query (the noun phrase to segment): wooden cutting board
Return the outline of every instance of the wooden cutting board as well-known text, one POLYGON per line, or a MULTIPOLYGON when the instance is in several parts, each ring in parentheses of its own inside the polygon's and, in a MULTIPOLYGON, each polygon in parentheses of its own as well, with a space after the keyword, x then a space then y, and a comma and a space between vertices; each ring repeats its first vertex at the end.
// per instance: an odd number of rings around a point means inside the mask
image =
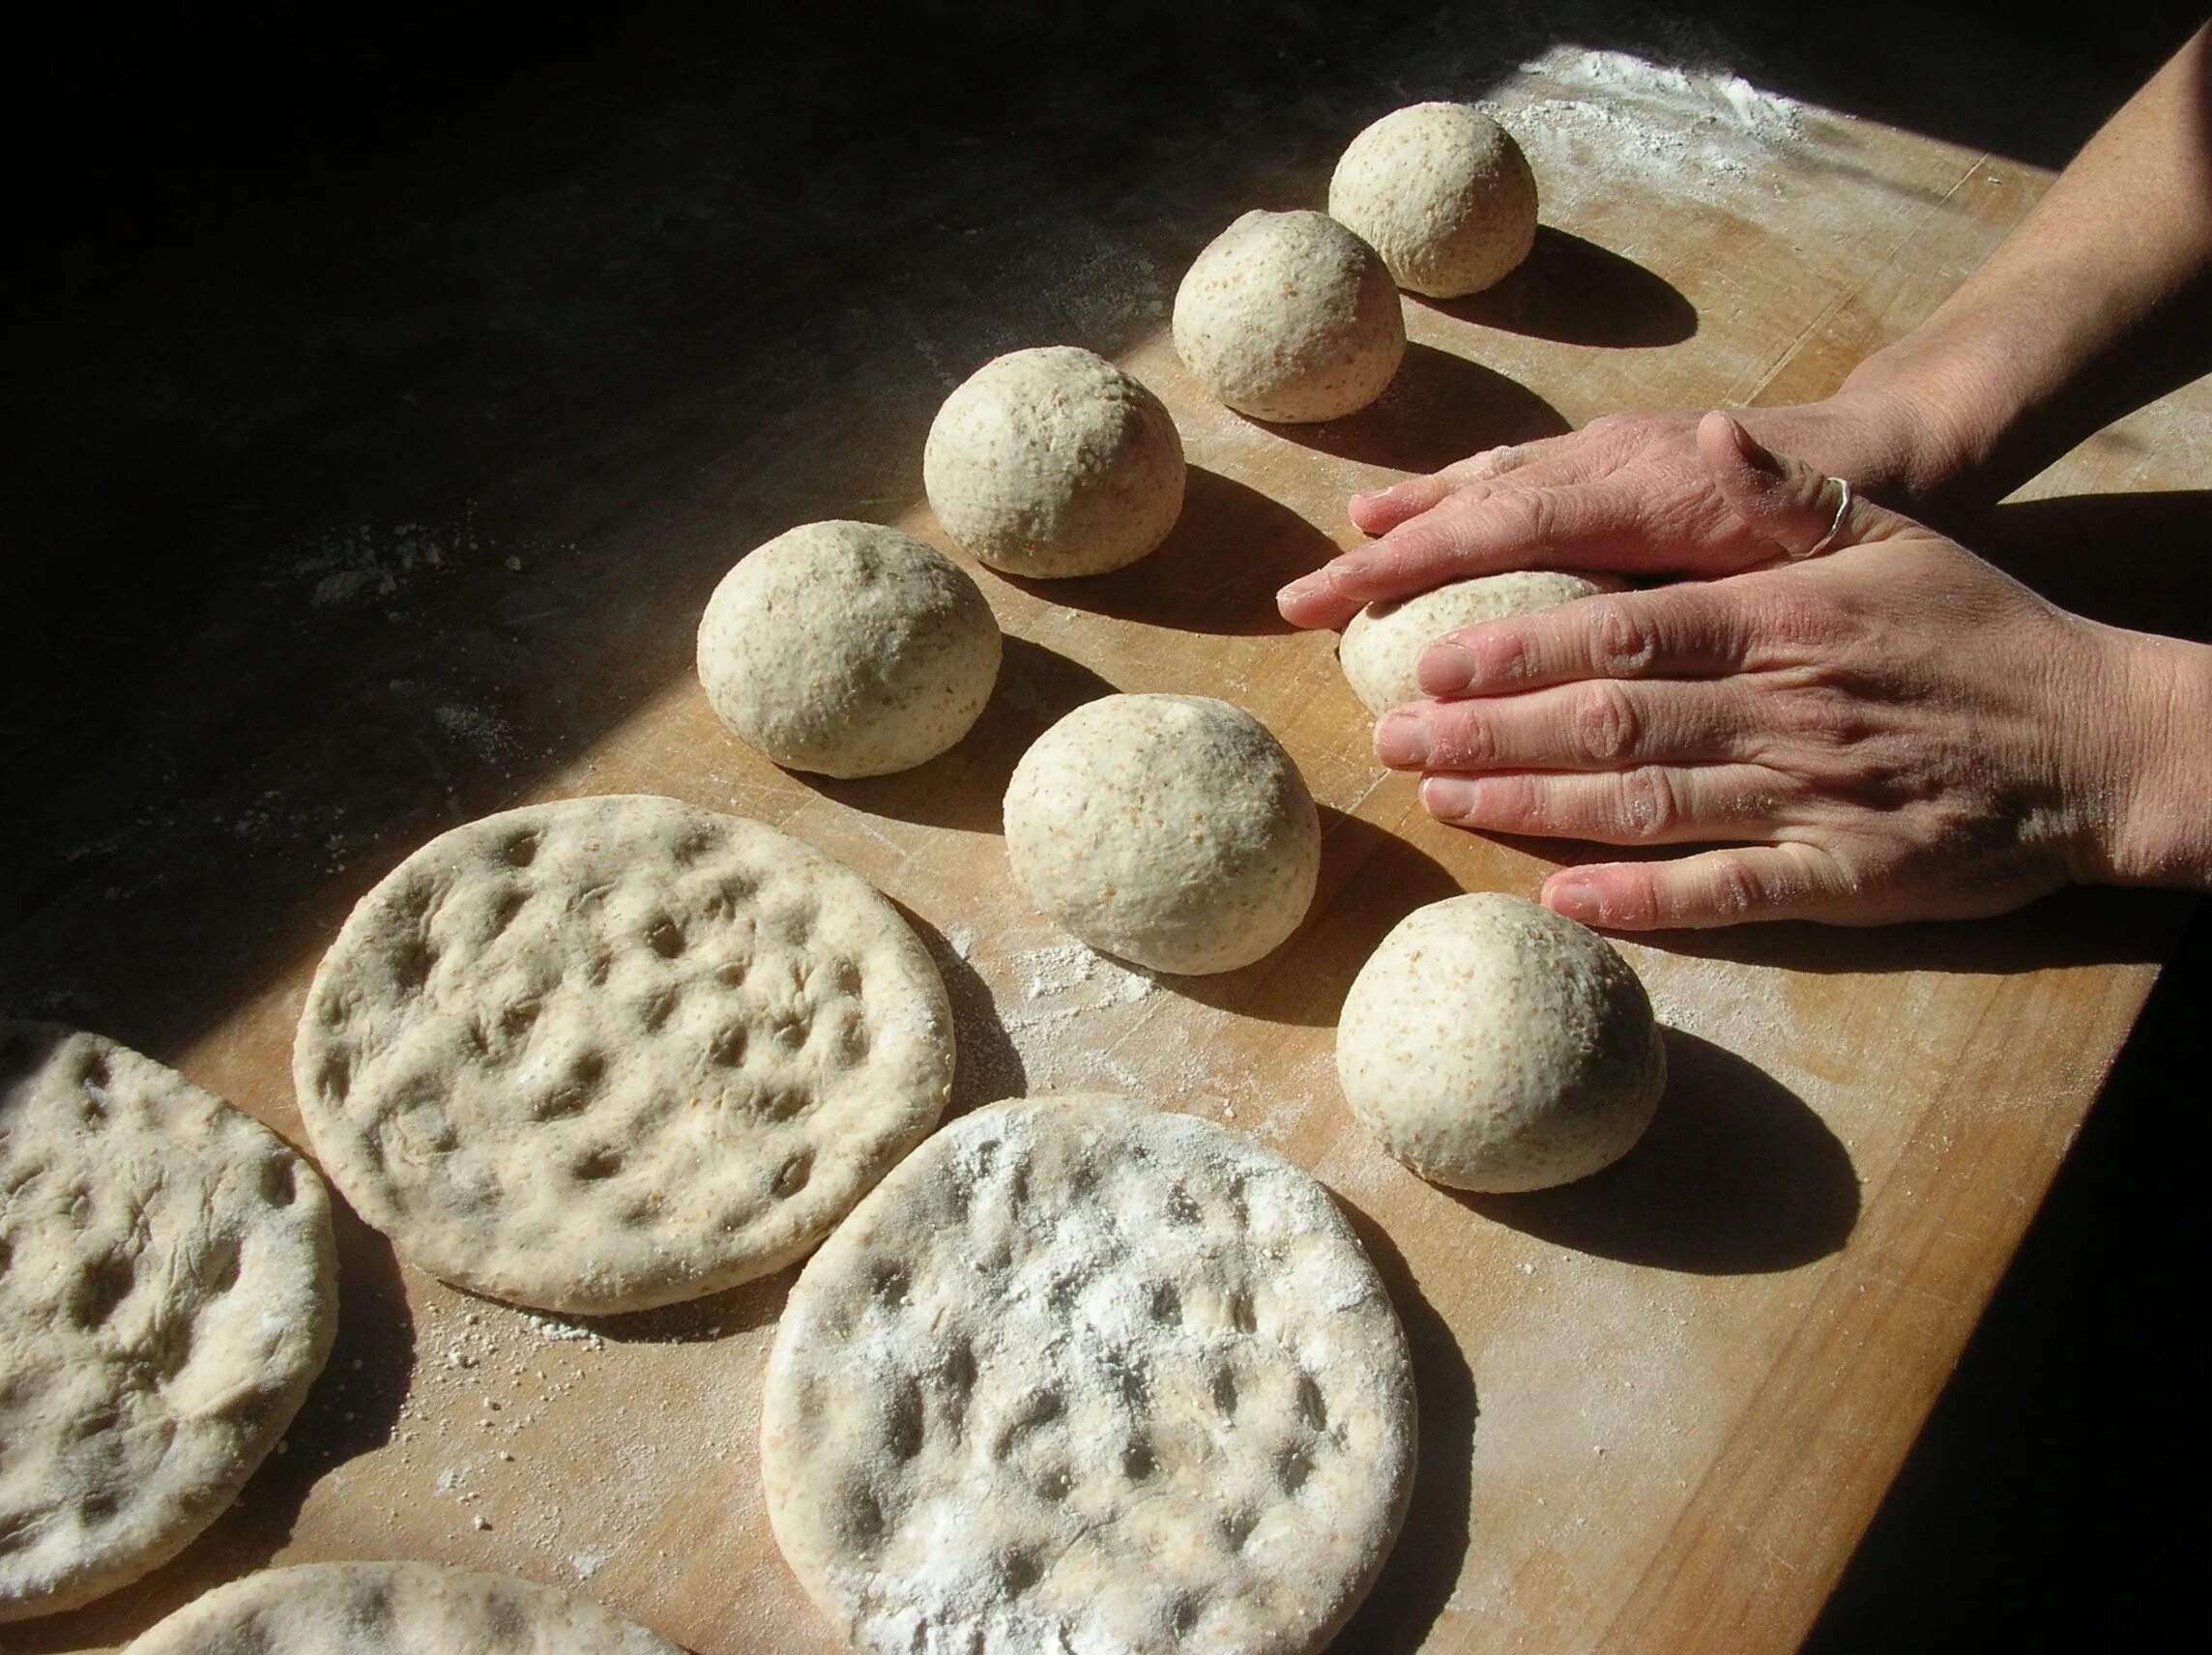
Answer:
MULTIPOLYGON (((959 1109, 1023 1090, 1114 1088, 1246 1130, 1318 1173, 1349 1211, 1387 1281, 1416 1353, 1422 1456, 1411 1518, 1344 1650, 1739 1650, 1792 1647, 1816 1614, 1960 1350, 2147 992, 2181 910, 2163 899, 2075 892, 2000 922, 1853 933, 1790 925, 1629 945, 1669 1031, 1673 1082, 1650 1138, 1617 1168, 1565 1190, 1517 1198, 1461 1197, 1424 1184, 1380 1153, 1345 1113, 1332 1077, 1333 1017, 1371 946, 1410 908, 1464 888, 1533 892, 1555 853, 1439 829, 1368 756, 1368 724, 1334 665, 1331 637, 1287 632, 1271 604, 1276 587, 1356 538, 1342 510, 1351 490, 1618 410, 1787 401, 1824 393, 1869 349, 1911 327, 1994 247, 2047 182, 2030 168, 1629 59, 1563 49, 1495 92, 1543 183, 1545 230, 1528 268, 1491 296, 1445 305, 1408 301, 1408 364, 1378 407, 1318 430, 1264 429, 1206 401, 1156 331, 1123 359, 1175 411, 1194 468, 1184 521, 1159 554, 1120 575, 1047 586, 978 574, 1010 639, 1000 689, 977 728, 955 751, 905 776, 830 784, 779 772, 726 738, 680 671, 514 798, 645 790, 764 819, 841 857, 900 902, 936 952, 959 1013, 959 1109), (998 832, 1001 791, 1024 746, 1056 716, 1108 689, 1218 694, 1251 709, 1287 743, 1324 809, 1324 867, 1312 918, 1292 944, 1249 970, 1201 980, 1157 980, 1089 954, 1032 913, 1009 886, 998 832)), ((577 1587, 702 1653, 836 1649, 777 1556, 757 1488, 758 1382, 788 1274, 692 1306, 585 1324, 465 1297, 411 1270, 349 1217, 338 1350, 283 1447, 216 1529, 149 1582, 80 1612, 9 1629, 0 1643, 31 1652, 109 1648, 218 1581, 259 1565, 348 1557, 422 1557, 577 1587)), ((290 1033, 329 924, 390 862, 335 864, 314 893, 322 926, 218 1017, 160 1054, 296 1140, 290 1033)), ((2087 444, 2030 492, 2149 489, 2202 479, 2212 448, 2212 393, 2198 385, 2087 444)), ((702 473, 683 520, 708 534, 717 501, 821 461, 801 407, 774 444, 702 473)), ((366 717, 266 758, 272 784, 382 763, 366 717)), ((821 502, 816 514, 887 516, 944 545, 917 497, 918 440, 866 499, 821 502)), ((87 890, 12 944, 26 958, 100 930, 104 893, 87 890)))

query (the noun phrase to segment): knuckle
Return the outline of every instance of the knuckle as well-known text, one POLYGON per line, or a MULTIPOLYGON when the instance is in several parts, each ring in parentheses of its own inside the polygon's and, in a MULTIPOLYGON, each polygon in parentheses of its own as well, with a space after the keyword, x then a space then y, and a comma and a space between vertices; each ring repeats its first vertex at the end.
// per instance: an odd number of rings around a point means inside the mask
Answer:
POLYGON ((1766 896, 1764 886, 1749 866, 1738 857, 1725 856, 1716 858, 1711 866, 1708 884, 1708 900, 1715 913, 1737 915, 1751 914, 1766 896))
POLYGON ((1682 811, 1672 782, 1663 770, 1648 768, 1628 772, 1621 777, 1618 827, 1630 837, 1648 841, 1665 837, 1678 826, 1682 811))
POLYGON ((1634 751, 1642 740, 1642 720, 1633 700, 1622 685, 1601 680, 1583 688, 1574 716, 1576 744, 1583 755, 1601 764, 1615 761, 1634 751))
POLYGON ((1598 612, 1592 634, 1592 666, 1599 672, 1616 676, 1637 676, 1648 671, 1658 654, 1658 641, 1648 617, 1640 614, 1631 606, 1615 602, 1605 604, 1598 612))
POLYGON ((1475 770, 1497 768, 1499 748, 1497 734, 1477 704, 1462 704, 1438 710, 1431 716, 1434 749, 1431 768, 1475 770))

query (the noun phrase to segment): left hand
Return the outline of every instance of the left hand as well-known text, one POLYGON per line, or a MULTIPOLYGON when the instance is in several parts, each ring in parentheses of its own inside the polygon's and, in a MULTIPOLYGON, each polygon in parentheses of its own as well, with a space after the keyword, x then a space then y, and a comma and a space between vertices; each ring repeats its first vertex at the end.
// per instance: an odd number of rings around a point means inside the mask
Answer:
MULTIPOLYGON (((1731 844, 1671 860, 1601 863, 1563 870, 1546 882, 1542 900, 1569 917, 1622 930, 1790 917, 1858 924, 1999 914, 2074 879, 2126 878, 2138 801, 2174 733, 2164 726, 2159 640, 2098 625, 2057 609, 1950 540, 1863 499, 1851 507, 1839 550, 1726 578, 1589 597, 1533 615, 1469 627, 1430 647, 1419 679, 1433 699, 1388 713, 1377 728, 1377 754, 1393 767, 1426 770, 1421 798, 1434 816, 1472 828, 1638 845, 1731 844)), ((1830 527, 1817 471, 1765 453, 1732 420, 1711 415, 1698 433, 1719 499, 1784 543, 1810 548, 1830 527)))

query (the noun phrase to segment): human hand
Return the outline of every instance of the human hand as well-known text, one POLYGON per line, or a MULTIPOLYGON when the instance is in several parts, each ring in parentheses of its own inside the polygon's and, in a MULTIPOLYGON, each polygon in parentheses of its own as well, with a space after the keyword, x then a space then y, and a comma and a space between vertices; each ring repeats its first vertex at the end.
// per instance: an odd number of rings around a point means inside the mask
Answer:
MULTIPOLYGON (((1790 917, 1861 924, 2001 913, 2071 880, 2212 884, 2212 650, 2098 625, 2059 610, 1936 532, 1861 499, 1848 511, 1835 552, 1712 580, 1594 597, 1453 633, 1423 655, 1419 679, 1433 699, 1390 713, 1377 726, 1377 753, 1392 767, 1423 769, 1422 802, 1438 818, 1473 828, 1636 845, 1738 843, 1669 860, 1601 863, 1561 870, 1544 885, 1542 900, 1569 917, 1622 930, 1790 917)), ((1714 414, 1696 432, 1711 500, 1696 508, 1702 522, 1732 514, 1737 535, 1804 551, 1828 532, 1833 499, 1819 472, 1765 453, 1732 420, 1714 414)))
MULTIPOLYGON (((1399 600, 1451 580, 1528 566, 1710 577, 1740 571, 1804 547, 1777 545, 1764 523, 1747 521, 1716 494, 1697 439, 1697 415, 1641 414, 1604 417, 1578 432, 1477 454, 1436 473, 1351 500, 1354 525, 1379 539, 1340 556, 1283 590, 1277 600, 1286 619, 1300 626, 1340 626, 1368 602, 1399 600)), ((1902 473, 1911 440, 1898 431, 1897 403, 1839 396, 1819 405, 1746 412, 1738 418, 1766 448, 1811 460, 1821 471, 1848 479, 1861 493, 1882 493, 1902 473)))

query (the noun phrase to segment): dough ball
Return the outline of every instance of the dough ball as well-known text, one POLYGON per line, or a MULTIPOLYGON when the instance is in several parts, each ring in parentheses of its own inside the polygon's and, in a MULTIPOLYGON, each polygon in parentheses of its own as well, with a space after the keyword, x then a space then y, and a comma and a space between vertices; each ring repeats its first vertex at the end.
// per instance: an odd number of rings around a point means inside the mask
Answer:
POLYGON ((1113 695, 1078 708, 1045 732, 1017 764, 1004 801, 1004 833, 1014 879, 1039 909, 1087 944, 1146 967, 1179 974, 1232 971, 1266 955, 1296 928, 1312 900, 1319 870, 1320 837, 1317 810, 1294 762, 1258 719, 1228 703, 1201 696, 1113 695))
POLYGON ((1533 245, 1537 217, 1536 186, 1530 169, 1515 139, 1487 115, 1467 104, 1437 102, 1401 108, 1371 125, 1352 141, 1331 177, 1329 214, 1376 247, 1399 286, 1433 298, 1456 298, 1487 289, 1524 261, 1533 245))
POLYGON ((1485 622, 1532 613, 1594 594, 1625 590, 1625 583, 1611 575, 1532 569, 1477 577, 1445 585, 1398 603, 1371 604, 1346 626, 1339 650, 1339 661, 1355 694, 1376 715, 1423 697, 1416 676, 1418 660, 1427 647, 1453 630, 1485 622))
POLYGON ((1596 1172, 1624 1154, 1644 1132, 1665 1087, 1665 1050, 1644 989, 1618 950, 1589 929, 1521 898, 1477 892, 1420 907, 1392 930, 1355 976, 1341 1013, 1336 1047, 1339 1080, 1352 1110, 1393 1156, 1432 1182, 1486 1192, 1527 1191, 1565 1183, 1596 1172))
POLYGON ((1376 399, 1393 377, 1405 352, 1404 321, 1389 273, 1374 249, 1333 218, 1308 211, 1278 213, 1256 211, 1241 216, 1200 254, 1180 283, 1173 312, 1173 340, 1184 363, 1207 390, 1228 406, 1256 419, 1284 422, 1323 421, 1354 413, 1376 399))
POLYGON ((702 617, 696 643, 699 674, 713 711, 731 731, 783 767, 838 777, 874 776, 912 768, 947 749, 965 734, 988 701, 1003 653, 999 627, 975 581, 944 555, 898 530, 848 520, 800 526, 742 557, 718 585, 702 617))
POLYGON ((983 564, 1011 574, 1041 579, 1096 574, 1123 567, 1156 549, 1176 523, 1184 497, 1185 464, 1180 440, 1167 408, 1145 386, 1098 355, 1076 347, 1049 347, 1011 352, 986 364, 952 392, 936 416, 925 445, 923 467, 927 496, 945 531, 983 564))

